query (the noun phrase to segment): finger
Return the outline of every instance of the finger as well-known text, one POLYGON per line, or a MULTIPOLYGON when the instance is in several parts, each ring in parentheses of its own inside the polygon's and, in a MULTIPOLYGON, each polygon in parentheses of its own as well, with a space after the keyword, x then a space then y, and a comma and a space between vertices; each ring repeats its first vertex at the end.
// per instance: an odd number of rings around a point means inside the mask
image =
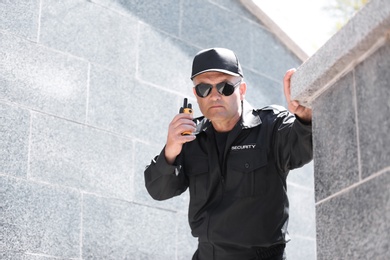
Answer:
POLYGON ((181 125, 179 130, 178 128, 178 132, 182 135, 191 135, 196 131, 196 127, 195 127, 191 125, 181 125))
POLYGON ((300 106, 295 114, 301 121, 306 122, 308 123, 312 121, 312 110, 308 108, 301 106, 300 106))
POLYGON ((297 101, 295 104, 295 108, 294 114, 298 114, 296 115, 304 113, 305 109, 306 108, 298 104, 297 106, 296 103, 297 105, 297 101))
POLYGON ((183 135, 181 138, 183 144, 189 142, 190 142, 196 139, 196 136, 192 134, 190 135, 183 135))
POLYGON ((191 120, 185 119, 181 119, 177 121, 176 121, 174 125, 172 125, 172 131, 177 132, 175 133, 191 132, 191 133, 195 131, 196 127, 195 123, 191 120))
POLYGON ((290 84, 291 76, 295 73, 296 69, 295 68, 288 70, 285 75, 283 81, 284 87, 284 94, 288 105, 290 103, 291 99, 291 91, 290 84))
POLYGON ((300 103, 298 101, 294 100, 290 100, 290 103, 289 103, 293 108, 294 110, 298 110, 300 106, 300 103))
POLYGON ((181 137, 183 133, 187 133, 191 135, 196 129, 196 125, 192 120, 192 119, 186 116, 182 115, 177 115, 173 120, 169 126, 168 133, 168 137, 167 142, 170 143, 182 144, 184 142, 181 137))
POLYGON ((197 138, 196 137, 194 134, 184 135, 183 136, 182 132, 179 132, 175 134, 170 136, 167 141, 167 144, 173 145, 176 147, 180 147, 185 143, 192 141, 197 138))
POLYGON ((173 124, 180 120, 184 119, 192 121, 193 119, 193 118, 192 114, 180 113, 181 114, 177 114, 172 120, 171 123, 173 123, 173 124))
POLYGON ((197 125, 192 121, 192 116, 185 114, 180 114, 176 116, 175 116, 173 120, 171 122, 169 126, 169 129, 177 129, 183 125, 188 125, 194 127, 197 125))

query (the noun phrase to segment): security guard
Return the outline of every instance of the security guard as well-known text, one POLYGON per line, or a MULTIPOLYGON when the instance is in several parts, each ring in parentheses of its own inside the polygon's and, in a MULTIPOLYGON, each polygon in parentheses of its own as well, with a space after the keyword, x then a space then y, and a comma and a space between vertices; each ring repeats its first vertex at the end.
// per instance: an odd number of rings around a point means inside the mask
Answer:
POLYGON ((192 114, 180 113, 174 117, 169 126, 166 145, 145 170, 145 185, 150 195, 157 200, 164 200, 182 194, 188 187, 190 192, 189 223, 193 234, 200 242, 192 260, 246 260, 259 259, 278 260, 285 259, 285 245, 289 240, 287 229, 289 214, 289 205, 286 180, 289 171, 302 166, 312 160, 312 129, 311 125, 312 113, 310 109, 301 105, 290 98, 290 79, 295 70, 288 70, 284 78, 284 91, 288 106, 288 110, 280 106, 270 106, 260 109, 253 109, 245 99, 247 86, 243 79, 243 73, 237 57, 233 51, 222 48, 214 48, 201 51, 194 57, 191 78, 194 84, 193 91, 203 116, 194 120, 192 114), (193 134, 183 135, 184 131, 193 134))

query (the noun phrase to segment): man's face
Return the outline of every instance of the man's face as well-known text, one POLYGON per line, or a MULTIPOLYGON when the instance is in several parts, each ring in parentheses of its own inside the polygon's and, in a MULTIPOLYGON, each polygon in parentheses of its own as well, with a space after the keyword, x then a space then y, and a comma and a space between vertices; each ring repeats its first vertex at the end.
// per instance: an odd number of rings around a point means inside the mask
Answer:
POLYGON ((241 101, 244 99, 246 90, 246 84, 243 82, 237 86, 232 95, 226 96, 219 93, 218 92, 215 85, 222 82, 227 82, 234 85, 241 80, 241 78, 218 72, 205 72, 193 78, 194 87, 195 86, 201 83, 211 84, 213 87, 210 93, 205 97, 200 97, 196 94, 195 87, 193 89, 194 94, 197 99, 198 104, 201 111, 203 115, 214 123, 223 124, 235 124, 239 119, 241 115, 241 101))

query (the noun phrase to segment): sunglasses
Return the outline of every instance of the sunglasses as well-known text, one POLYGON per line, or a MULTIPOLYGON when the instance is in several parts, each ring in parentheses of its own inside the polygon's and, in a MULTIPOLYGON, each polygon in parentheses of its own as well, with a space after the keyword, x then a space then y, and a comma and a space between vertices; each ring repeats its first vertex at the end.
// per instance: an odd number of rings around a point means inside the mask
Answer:
MULTIPOLYGON (((241 80, 234 84, 227 82, 221 82, 215 85, 216 88, 219 94, 226 96, 231 96, 234 92, 236 87, 240 85, 241 81, 241 80)), ((208 96, 211 92, 213 85, 204 83, 199 84, 195 86, 196 93, 199 97, 204 98, 208 96)))

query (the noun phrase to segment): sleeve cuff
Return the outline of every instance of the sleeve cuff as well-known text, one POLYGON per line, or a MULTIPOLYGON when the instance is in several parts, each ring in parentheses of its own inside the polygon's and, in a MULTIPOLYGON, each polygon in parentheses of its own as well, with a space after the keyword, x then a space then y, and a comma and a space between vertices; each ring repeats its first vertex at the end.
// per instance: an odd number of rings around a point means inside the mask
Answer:
POLYGON ((155 160, 156 168, 160 174, 165 175, 171 174, 175 174, 175 170, 179 167, 176 165, 171 165, 166 161, 165 154, 165 147, 164 147, 161 152, 154 160, 155 160))

